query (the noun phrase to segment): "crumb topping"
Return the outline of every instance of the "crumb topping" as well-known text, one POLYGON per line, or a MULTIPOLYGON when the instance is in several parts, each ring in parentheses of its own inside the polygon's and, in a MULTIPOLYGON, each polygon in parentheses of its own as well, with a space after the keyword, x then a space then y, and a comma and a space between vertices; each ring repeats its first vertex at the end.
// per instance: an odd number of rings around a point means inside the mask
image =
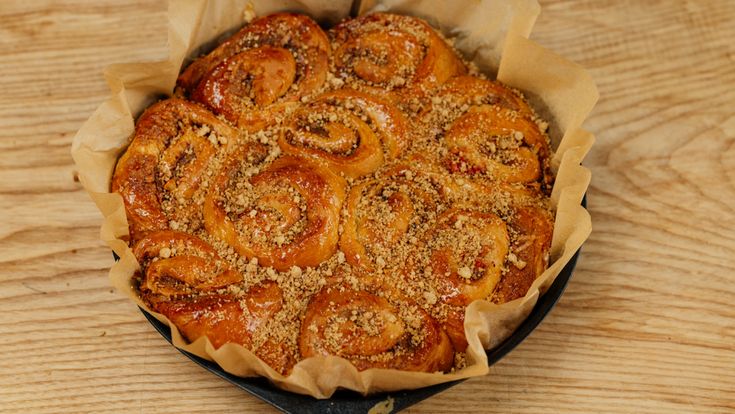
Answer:
MULTIPOLYGON (((234 238, 282 250, 315 228, 310 211, 330 207, 309 202, 312 186, 284 179, 252 180, 284 156, 278 140, 282 138, 293 145, 348 157, 357 151, 366 134, 383 135, 379 119, 349 99, 319 99, 309 94, 273 124, 254 131, 241 128, 236 140, 217 134, 212 126, 181 118, 174 138, 165 143, 154 177, 162 210, 170 229, 197 237, 213 248, 210 255, 176 245, 159 247, 145 263, 135 282, 142 296, 152 302, 145 274, 156 264, 184 257, 217 257, 220 262, 210 275, 198 275, 196 289, 174 272, 164 274, 190 297, 223 297, 240 304, 243 322, 255 318, 252 290, 272 283, 278 286, 280 306, 259 323, 253 324, 248 346, 267 361, 288 356, 296 361, 302 358, 298 345, 301 335, 320 335, 326 352, 383 364, 418 348, 427 340, 427 317, 449 332, 451 307, 465 306, 477 299, 494 300, 503 281, 520 272, 534 272, 548 262, 548 241, 540 242, 521 218, 531 213, 535 220, 552 221, 548 193, 550 186, 548 124, 528 109, 521 92, 486 79, 469 65, 478 85, 495 85, 484 90, 448 83, 427 95, 411 93, 395 105, 407 118, 412 137, 399 157, 383 149, 383 162, 376 171, 356 177, 345 177, 345 200, 333 197, 340 221, 335 234, 339 241, 328 258, 315 265, 293 265, 281 270, 263 264, 263 258, 246 256, 223 232, 213 232, 203 212, 210 201, 223 209, 225 218, 234 224, 234 238), (326 303, 328 317, 304 326, 305 313, 316 296, 327 288, 348 293, 368 289, 392 305, 326 303), (541 174, 530 179, 509 179, 500 172, 524 169, 533 161, 541 174), (220 286, 199 279, 214 278, 226 271, 236 272, 238 281, 220 286), (472 121, 479 111, 495 116, 488 125, 504 125, 489 130, 472 121), (228 171, 225 184, 217 182, 220 171, 228 171), (391 344, 387 349, 375 345, 385 339, 391 344), (233 154, 245 154, 232 165, 233 154), (374 286, 391 286, 375 293, 374 286), (241 152, 248 144, 258 149, 241 152), (540 138, 535 142, 528 129, 540 138)), ((320 92, 356 90, 375 94, 375 88, 392 92, 412 84, 435 37, 447 41, 421 21, 400 19, 388 21, 344 22, 330 33, 335 51, 320 92)), ((287 24, 265 33, 251 32, 239 39, 238 47, 247 49, 276 44, 291 51, 299 66, 297 77, 307 76, 310 50, 290 37, 287 24)), ((463 349, 456 349, 451 370, 459 370, 468 364, 463 349)), ((210 311, 197 316, 215 321, 223 314, 210 311)))

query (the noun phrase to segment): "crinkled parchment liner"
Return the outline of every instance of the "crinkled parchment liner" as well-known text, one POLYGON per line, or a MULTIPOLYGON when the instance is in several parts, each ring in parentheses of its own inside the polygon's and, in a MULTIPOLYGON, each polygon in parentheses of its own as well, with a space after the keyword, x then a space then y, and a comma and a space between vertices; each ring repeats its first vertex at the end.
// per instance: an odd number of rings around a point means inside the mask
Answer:
MULTIPOLYGON (((240 376, 265 376, 281 388, 326 399, 339 387, 366 393, 416 388, 489 373, 484 349, 493 347, 509 336, 530 312, 537 300, 592 231, 589 213, 579 205, 590 179, 590 172, 579 164, 593 143, 593 135, 579 127, 598 99, 596 87, 585 69, 544 49, 527 39, 540 8, 534 0, 468 0, 445 2, 418 0, 364 1, 360 11, 391 11, 426 18, 448 36, 455 38, 457 47, 487 73, 496 74, 501 81, 525 91, 545 104, 551 122, 555 129, 553 167, 558 174, 551 198, 557 210, 551 253, 552 265, 535 282, 525 297, 500 305, 475 300, 467 309, 465 327, 468 340, 468 367, 453 374, 419 373, 374 368, 359 373, 347 360, 336 357, 314 357, 299 362, 287 378, 277 373, 240 345, 228 344, 215 350, 206 337, 187 344, 175 327, 162 315, 153 313, 157 318, 170 326, 174 345, 191 353, 216 362, 228 372, 240 376)), ((169 6, 169 57, 167 61, 111 65, 105 72, 112 94, 91 116, 76 135, 72 148, 72 155, 77 165, 81 182, 104 215, 101 237, 121 258, 110 270, 110 279, 115 288, 143 307, 129 281, 138 267, 132 252, 120 237, 129 234, 121 196, 109 193, 111 175, 117 158, 126 147, 133 133, 135 118, 154 101, 171 93, 182 64, 218 39, 242 25, 245 10, 253 10, 259 15, 285 10, 305 13, 329 26, 349 14, 350 1, 305 0, 258 1, 254 0, 220 1, 197 0, 177 2, 169 6)))

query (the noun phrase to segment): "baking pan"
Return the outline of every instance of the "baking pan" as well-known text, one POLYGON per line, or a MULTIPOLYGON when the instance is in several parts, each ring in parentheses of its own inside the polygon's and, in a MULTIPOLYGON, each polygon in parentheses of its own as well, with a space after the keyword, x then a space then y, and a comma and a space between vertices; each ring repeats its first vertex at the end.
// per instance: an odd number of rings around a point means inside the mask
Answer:
MULTIPOLYGON (((413 390, 375 394, 367 396, 348 390, 339 390, 329 399, 320 400, 312 397, 296 394, 279 389, 263 378, 242 378, 229 374, 216 364, 179 349, 181 353, 207 370, 286 413, 366 413, 375 406, 391 399, 394 413, 459 384, 465 380, 450 382, 413 390)), ((545 294, 541 296, 529 315, 512 335, 495 348, 486 351, 489 365, 494 364, 516 347, 535 329, 550 311, 561 296, 574 270, 580 251, 577 251, 560 273, 545 294)), ((170 343, 171 339, 170 329, 165 325, 141 309, 146 318, 163 337, 170 343)), ((581 204, 586 207, 586 197, 581 204)))

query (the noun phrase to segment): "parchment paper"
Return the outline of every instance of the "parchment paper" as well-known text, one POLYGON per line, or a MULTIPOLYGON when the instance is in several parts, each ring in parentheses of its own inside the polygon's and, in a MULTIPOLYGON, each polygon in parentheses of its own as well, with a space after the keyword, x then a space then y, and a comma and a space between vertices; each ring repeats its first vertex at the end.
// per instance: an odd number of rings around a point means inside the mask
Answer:
MULTIPOLYGON (((590 214, 579 205, 590 180, 590 171, 579 165, 594 141, 592 134, 579 128, 599 97, 595 85, 585 70, 527 39, 540 9, 535 0, 459 0, 448 2, 421 0, 371 0, 363 2, 360 12, 385 11, 414 15, 427 19, 454 40, 460 51, 488 73, 538 99, 545 105, 557 135, 552 135, 553 145, 557 150, 551 166, 558 173, 551 200, 557 210, 551 252, 551 266, 535 282, 525 297, 499 306, 486 301, 475 301, 467 308, 465 329, 469 343, 466 368, 453 374, 423 373, 376 369, 359 372, 346 360, 336 357, 313 357, 299 362, 287 378, 277 373, 240 345, 227 343, 216 351, 206 337, 187 344, 173 324, 160 314, 151 313, 171 327, 174 345, 198 356, 215 361, 227 371, 238 376, 263 375, 283 389, 326 399, 339 387, 366 393, 417 388, 488 373, 487 359, 484 350, 500 343, 525 319, 539 298, 591 232, 590 214)), ((305 0, 258 1, 254 0, 220 1, 197 0, 176 2, 169 5, 169 57, 166 61, 112 65, 104 72, 112 94, 90 117, 75 136, 72 151, 81 182, 104 215, 101 237, 121 259, 110 269, 110 280, 116 289, 144 308, 131 285, 131 278, 139 266, 123 238, 129 233, 121 196, 109 193, 111 175, 117 158, 123 152, 132 136, 135 118, 151 103, 172 93, 176 78, 186 59, 195 58, 218 40, 243 25, 245 13, 262 15, 280 11, 302 12, 327 25, 348 16, 351 1, 305 0)))

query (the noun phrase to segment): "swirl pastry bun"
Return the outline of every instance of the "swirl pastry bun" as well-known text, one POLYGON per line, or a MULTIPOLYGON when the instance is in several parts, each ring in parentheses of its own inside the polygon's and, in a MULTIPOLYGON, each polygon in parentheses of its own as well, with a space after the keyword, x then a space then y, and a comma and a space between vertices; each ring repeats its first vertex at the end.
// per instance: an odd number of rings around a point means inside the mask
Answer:
POLYGON ((466 67, 456 53, 439 34, 424 21, 414 17, 382 13, 374 13, 343 22, 329 31, 334 49, 332 64, 335 75, 349 85, 356 84, 370 89, 379 94, 385 94, 397 100, 405 101, 418 96, 426 96, 452 77, 466 72, 466 67))
POLYGON ((551 148, 542 122, 520 92, 478 74, 472 74, 452 45, 420 18, 378 13, 344 21, 326 32, 308 16, 282 13, 257 18, 209 53, 193 61, 179 76, 175 96, 154 104, 138 118, 132 140, 114 170, 111 189, 122 196, 128 220, 130 245, 140 266, 133 283, 148 308, 167 317, 188 342, 206 338, 216 350, 228 343, 246 348, 277 372, 287 376, 302 359, 335 355, 361 370, 377 368, 446 373, 463 367, 468 340, 464 331, 466 308, 475 300, 503 303, 522 297, 547 266, 554 220, 548 196, 554 178, 549 167, 551 148))

